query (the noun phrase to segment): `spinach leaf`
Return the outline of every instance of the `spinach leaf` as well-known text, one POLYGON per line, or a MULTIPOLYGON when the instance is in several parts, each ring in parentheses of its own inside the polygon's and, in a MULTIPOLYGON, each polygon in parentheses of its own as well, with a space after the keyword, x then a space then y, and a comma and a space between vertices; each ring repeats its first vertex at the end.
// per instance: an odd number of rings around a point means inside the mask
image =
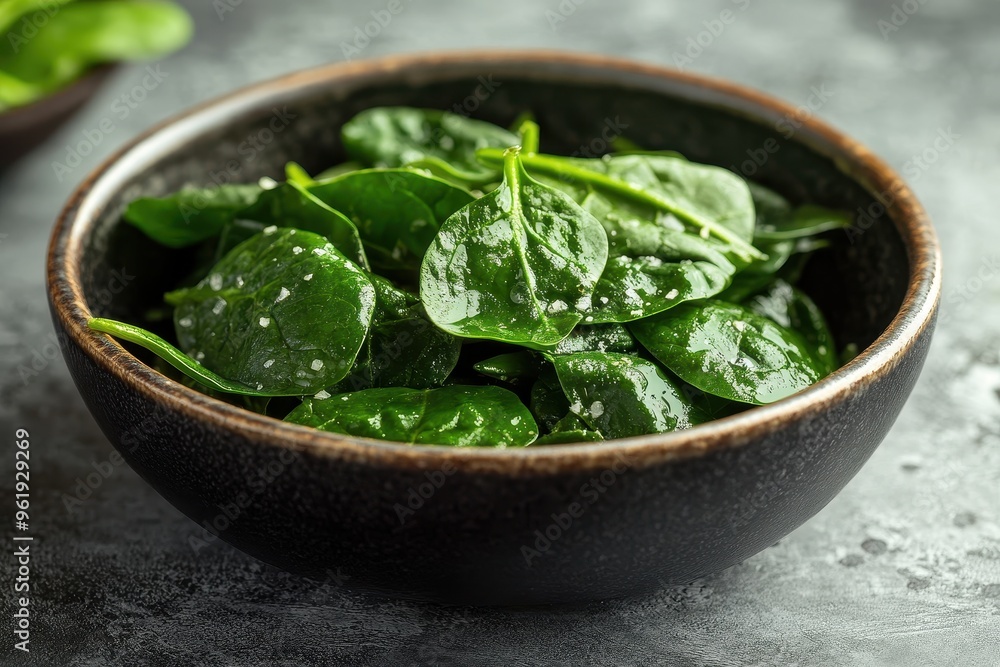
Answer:
POLYGON ((754 205, 756 217, 755 233, 759 229, 767 225, 773 224, 778 220, 786 218, 792 213, 792 205, 784 196, 772 189, 751 180, 746 180, 754 205))
POLYGON ((0 71, 34 88, 36 95, 27 98, 16 94, 13 102, 6 99, 5 86, 0 86, 0 105, 25 103, 63 87, 79 77, 94 65, 114 61, 150 59, 181 48, 189 40, 192 30, 192 21, 183 9, 174 3, 151 0, 104 0, 100 2, 78 2, 66 4, 56 11, 38 12, 25 17, 37 31, 31 38, 0 40, 0 71))
POLYGON ((586 352, 577 354, 553 356, 552 360, 560 383, 570 404, 570 411, 582 420, 589 429, 597 431, 607 439, 663 432, 686 428, 702 422, 704 418, 679 389, 654 363, 632 355, 623 354, 586 352))
POLYGON ((283 393, 273 394, 265 390, 259 390, 242 383, 227 379, 209 370, 158 335, 136 326, 122 322, 103 318, 91 318, 88 322, 89 329, 109 334, 117 338, 137 344, 152 352, 188 377, 211 390, 246 396, 261 396, 286 395, 283 393))
POLYGON ((555 444, 567 444, 592 441, 600 441, 604 440, 603 436, 598 432, 588 428, 585 422, 573 413, 569 413, 552 427, 550 432, 538 438, 532 445, 555 444))
POLYGON ((422 390, 395 387, 370 389, 323 398, 307 399, 286 417, 287 421, 328 431, 360 437, 378 438, 414 444, 432 444, 465 447, 516 447, 528 445, 537 438, 537 428, 529 412, 515 394, 496 386, 456 386, 422 390))
POLYGON ((174 321, 179 344, 186 353, 219 375, 272 395, 303 395, 315 393, 338 382, 349 372, 367 334, 375 305, 375 289, 364 273, 319 235, 290 228, 270 228, 241 244, 227 254, 197 286, 168 293, 165 300, 175 306, 174 321))
POLYGON ((570 405, 553 369, 550 365, 543 369, 531 388, 529 396, 529 405, 537 423, 547 431, 552 431, 570 410, 570 405))
MULTIPOLYGON (((698 233, 715 237, 725 243, 736 257, 747 261, 765 256, 751 245, 755 220, 753 202, 747 185, 741 178, 725 169, 694 163, 675 157, 652 155, 607 156, 601 159, 568 158, 549 155, 533 154, 523 156, 524 167, 532 174, 542 174, 565 181, 573 188, 597 190, 609 198, 671 214, 698 233)), ((481 149, 476 154, 486 164, 496 164, 503 156, 497 149, 481 149)))
POLYGON ((272 189, 263 191, 254 203, 238 212, 240 221, 256 221, 260 223, 257 230, 246 224, 231 226, 226 241, 226 251, 267 226, 292 227, 324 236, 343 254, 361 267, 368 269, 368 264, 358 230, 348 218, 316 197, 298 182, 290 180, 272 189))
POLYGON ((650 316, 684 302, 713 296, 726 288, 736 271, 736 267, 724 256, 722 246, 715 241, 664 226, 636 216, 633 211, 618 209, 609 199, 592 192, 584 201, 584 207, 602 221, 609 238, 609 260, 594 292, 592 307, 593 322, 626 322, 650 316))
POLYGON ((420 294, 430 318, 441 328, 462 337, 485 338, 532 346, 552 346, 564 338, 589 311, 592 293, 607 259, 608 241, 601 224, 564 194, 534 181, 523 170, 517 149, 507 152, 504 162, 504 180, 500 186, 447 219, 425 255, 420 274, 420 294))
POLYGON ((622 135, 620 135, 612 138, 611 142, 612 153, 615 155, 646 155, 671 157, 681 159, 687 159, 684 155, 679 152, 672 150, 650 149, 646 148, 622 135))
POLYGON ((553 431, 547 434, 540 436, 531 446, 546 445, 572 444, 591 441, 603 441, 604 439, 599 432, 584 429, 578 429, 574 430, 565 430, 553 431))
POLYGON ((520 143, 518 136, 498 126, 452 113, 435 110, 403 107, 378 107, 361 112, 342 127, 342 137, 345 148, 352 159, 375 167, 398 167, 409 165, 425 168, 448 179, 471 185, 479 185, 498 179, 499 170, 486 167, 476 160, 475 151, 480 148, 492 147, 503 149, 520 143))
POLYGON ((258 184, 234 184, 208 188, 187 188, 162 198, 140 198, 132 201, 126 208, 124 219, 139 229, 156 242, 171 248, 182 248, 219 236, 225 227, 233 222, 239 212, 254 203, 263 191, 258 184))
POLYGON ((416 296, 397 288, 389 281, 377 275, 368 275, 376 291, 376 303, 369 334, 349 375, 338 385, 343 391, 382 387, 397 386, 421 389, 442 385, 456 366, 461 348, 461 340, 433 326, 416 296))
POLYGON ((34 11, 45 11, 54 12, 72 0, 6 0, 0 4, 0 33, 12 39, 9 34, 9 30, 13 24, 19 20, 30 22, 34 17, 34 11))
POLYGON ((409 169, 368 169, 347 173, 309 187, 308 191, 319 200, 347 216, 358 230, 372 266, 375 270, 409 269, 416 270, 427 248, 431 244, 444 220, 475 199, 470 193, 447 182, 409 169))
POLYGON ((777 192, 759 184, 747 181, 757 213, 757 222, 754 234, 755 244, 796 239, 844 228, 851 226, 851 218, 847 213, 809 204, 794 209, 790 202, 777 192))
POLYGON ((630 330, 643 346, 670 370, 686 382, 707 393, 745 403, 766 404, 793 394, 818 380, 824 371, 800 335, 742 306, 709 300, 698 304, 683 304, 653 317, 631 323, 630 330))
POLYGON ((597 324, 593 325, 579 325, 565 338, 553 347, 545 351, 554 354, 571 354, 579 352, 599 352, 636 353, 638 349, 636 341, 624 326, 620 324, 597 324))
POLYGON ((837 351, 830 329, 820 309, 805 293, 780 279, 773 283, 768 290, 750 299, 745 305, 754 312, 764 316, 785 328, 798 332, 810 346, 823 375, 827 375, 839 366, 837 351))
POLYGON ((527 378, 536 378, 541 370, 541 363, 536 354, 528 351, 521 351, 497 355, 478 362, 473 365, 474 370, 488 377, 513 384, 527 378))
POLYGON ((818 206, 806 205, 795 209, 783 217, 770 219, 759 225, 755 231, 755 239, 762 241, 776 241, 801 238, 815 235, 839 229, 845 229, 851 226, 851 216, 845 212, 833 210, 818 206))
POLYGON ((751 296, 764 289, 773 282, 795 252, 796 245, 794 241, 776 241, 760 244, 761 249, 767 253, 767 258, 763 260, 755 260, 741 269, 733 278, 729 286, 717 295, 717 299, 737 303, 741 303, 751 296))

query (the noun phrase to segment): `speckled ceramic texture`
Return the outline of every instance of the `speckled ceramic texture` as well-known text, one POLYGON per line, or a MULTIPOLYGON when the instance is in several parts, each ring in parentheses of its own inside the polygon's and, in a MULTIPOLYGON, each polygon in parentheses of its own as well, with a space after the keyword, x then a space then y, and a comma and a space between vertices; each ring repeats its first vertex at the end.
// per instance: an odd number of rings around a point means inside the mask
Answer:
POLYGON ((930 341, 940 288, 940 263, 935 236, 921 207, 895 173, 853 141, 787 105, 731 84, 622 61, 565 54, 516 52, 425 55, 340 65, 299 73, 236 93, 162 125, 134 141, 88 178, 70 199, 53 234, 47 271, 53 316, 69 368, 92 414, 128 462, 169 501, 232 544, 272 564, 328 581, 406 596, 482 604, 525 604, 579 601, 638 594, 719 571, 773 544, 823 507, 857 472, 887 433, 917 379, 930 341), (793 198, 869 214, 808 265, 804 285, 827 312, 839 343, 857 343, 864 352, 836 373, 794 397, 687 431, 604 443, 506 450, 471 450, 407 446, 320 433, 265 418, 197 393, 160 375, 142 362, 150 359, 84 327, 89 314, 133 319, 186 269, 184 253, 167 257, 118 219, 125 203, 138 195, 161 195, 185 185, 280 176, 288 159, 315 171, 341 160, 339 125, 362 109, 387 103, 461 110, 506 125, 521 111, 533 110, 543 130, 542 149, 566 153, 601 152, 606 138, 617 132, 646 147, 677 149, 692 159, 741 170, 793 198))

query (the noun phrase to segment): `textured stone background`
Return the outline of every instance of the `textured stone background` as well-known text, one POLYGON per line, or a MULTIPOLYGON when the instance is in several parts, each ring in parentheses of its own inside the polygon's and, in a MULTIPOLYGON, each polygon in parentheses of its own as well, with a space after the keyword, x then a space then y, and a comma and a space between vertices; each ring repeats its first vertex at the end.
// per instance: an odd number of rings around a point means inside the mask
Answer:
MULTIPOLYGON (((755 86, 795 102, 805 102, 812 87, 824 85, 832 94, 818 114, 865 142, 907 174, 938 225, 948 272, 941 325, 925 373, 892 433, 861 473, 821 514, 775 546, 722 574, 639 600, 552 611, 457 610, 361 597, 333 586, 322 588, 274 570, 220 543, 194 553, 187 540, 201 531, 122 465, 73 513, 61 499, 113 451, 85 410, 60 359, 44 359, 52 350, 43 285, 43 251, 54 216, 74 185, 107 153, 150 124, 214 95, 291 70, 344 59, 341 44, 388 2, 188 1, 199 25, 195 43, 161 65, 168 77, 122 120, 111 104, 144 77, 143 67, 123 68, 82 114, 37 152, 0 177, 0 418, 6 442, 17 426, 31 431, 35 602, 31 655, 13 655, 7 621, 1 623, 0 663, 53 665, 600 664, 1000 665, 1000 398, 1000 293, 997 209, 1000 84, 1000 4, 986 0, 895 0, 916 13, 895 15, 900 28, 883 36, 877 21, 893 17, 892 0, 815 1, 713 0, 708 2, 563 0, 563 17, 558 1, 402 0, 405 9, 359 53, 363 57, 424 49, 472 47, 547 47, 611 53, 666 64, 726 8, 736 17, 686 67, 755 86), (107 116, 117 128, 61 182, 54 174, 53 163, 107 116), (933 140, 947 130, 960 136, 945 151, 933 152, 933 140), (934 162, 921 166, 911 160, 925 152, 934 162)), ((12 449, 0 458, 0 508, 12 508, 12 449)), ((0 555, 4 616, 9 619, 12 557, 0 555)))

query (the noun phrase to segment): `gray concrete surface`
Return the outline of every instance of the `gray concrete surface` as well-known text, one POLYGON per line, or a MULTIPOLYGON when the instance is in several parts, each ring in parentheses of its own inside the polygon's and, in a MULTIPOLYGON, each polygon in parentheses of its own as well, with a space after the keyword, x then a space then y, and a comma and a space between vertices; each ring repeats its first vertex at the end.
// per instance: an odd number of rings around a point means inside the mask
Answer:
POLYGON ((866 143, 906 173, 935 220, 943 241, 947 274, 942 323, 921 382, 888 439, 848 488, 818 516, 775 546, 724 573, 640 600, 561 610, 503 611, 451 609, 362 597, 332 585, 323 589, 263 565, 219 542, 195 552, 188 541, 202 532, 124 466, 118 466, 71 512, 64 500, 87 475, 108 462, 112 450, 86 411, 59 358, 46 358, 53 351, 43 286, 43 250, 55 215, 74 185, 111 150, 154 122, 219 93, 291 70, 344 59, 342 45, 389 2, 266 2, 251 0, 189 1, 199 26, 195 43, 160 65, 166 75, 124 118, 115 100, 142 82, 143 66, 122 69, 88 108, 43 147, 0 178, 0 408, 4 445, 0 458, 0 512, 13 520, 13 431, 23 427, 31 431, 34 555, 31 654, 12 651, 13 545, 0 554, 3 614, 0 664, 77 665, 561 665, 998 665, 1000 660, 1000 232, 997 220, 1000 77, 1000 5, 986 0, 855 0, 848 2, 749 0, 676 1, 522 0, 488 3, 453 0, 403 0, 401 11, 355 56, 368 57, 415 50, 470 47, 546 47, 601 52, 669 64, 711 25, 686 67, 752 85, 795 102, 802 102, 821 84, 833 93, 817 113, 866 143), (53 163, 107 116, 115 127, 62 181, 56 177, 53 163), (957 137, 943 150, 933 148, 936 137, 949 131, 957 137), (726 9, 732 13, 721 31, 715 22, 726 9))

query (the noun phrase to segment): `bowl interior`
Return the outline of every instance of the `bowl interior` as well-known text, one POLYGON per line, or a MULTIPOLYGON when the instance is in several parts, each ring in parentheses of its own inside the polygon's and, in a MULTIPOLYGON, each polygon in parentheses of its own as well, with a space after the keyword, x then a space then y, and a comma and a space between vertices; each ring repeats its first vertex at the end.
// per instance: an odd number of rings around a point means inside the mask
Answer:
POLYGON ((314 173, 344 160, 338 129, 360 110, 379 105, 403 105, 448 109, 508 126, 522 112, 531 111, 540 125, 543 151, 588 156, 609 152, 608 138, 619 134, 648 149, 676 149, 692 160, 728 167, 775 189, 798 203, 809 202, 856 212, 876 208, 862 235, 834 234, 831 247, 817 253, 808 265, 801 283, 827 314, 838 345, 853 343, 863 350, 884 331, 901 306, 910 276, 906 250, 900 235, 871 194, 831 159, 810 146, 808 125, 788 137, 790 124, 762 118, 754 102, 732 98, 706 100, 695 83, 663 81, 655 88, 646 80, 640 84, 614 71, 566 65, 562 70, 515 63, 487 68, 470 63, 423 72, 391 71, 279 91, 232 116, 207 118, 181 142, 156 141, 144 164, 115 192, 84 237, 79 273, 88 305, 94 314, 140 323, 148 311, 162 305, 162 293, 184 278, 195 264, 200 250, 170 251, 157 246, 119 218, 126 204, 138 195, 160 196, 188 185, 201 186, 231 182, 252 182, 263 176, 283 179, 283 164, 292 159, 314 173))

